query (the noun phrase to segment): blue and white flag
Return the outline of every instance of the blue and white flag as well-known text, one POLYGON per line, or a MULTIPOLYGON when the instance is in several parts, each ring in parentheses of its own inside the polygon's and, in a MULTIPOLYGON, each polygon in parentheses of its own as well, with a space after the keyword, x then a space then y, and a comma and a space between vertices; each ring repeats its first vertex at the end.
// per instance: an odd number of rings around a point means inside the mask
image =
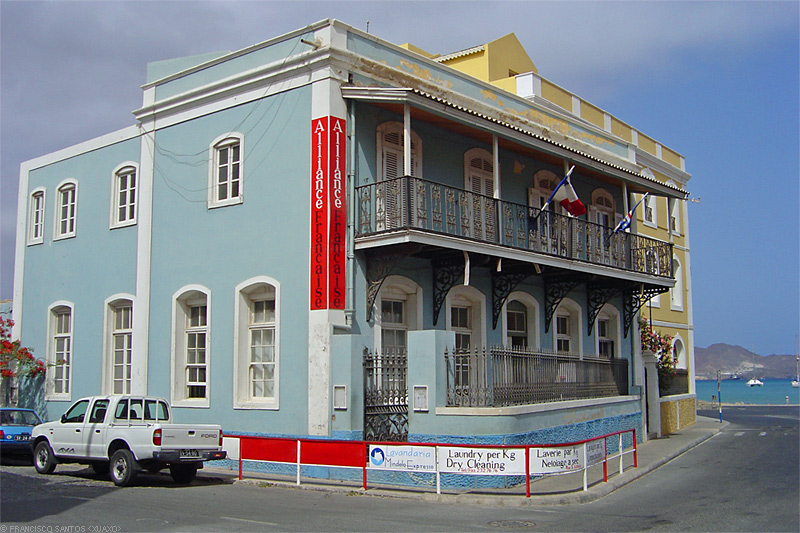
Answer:
POLYGON ((611 234, 612 235, 616 233, 621 231, 625 231, 630 225, 632 221, 633 215, 636 209, 639 205, 650 193, 646 193, 634 206, 626 215, 614 229, 611 234))

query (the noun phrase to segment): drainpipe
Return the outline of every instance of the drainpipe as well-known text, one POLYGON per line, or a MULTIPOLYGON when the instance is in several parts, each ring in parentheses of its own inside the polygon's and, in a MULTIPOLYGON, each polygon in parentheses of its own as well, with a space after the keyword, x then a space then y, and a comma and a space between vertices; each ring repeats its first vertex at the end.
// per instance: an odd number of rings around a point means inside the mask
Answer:
POLYGON ((346 253, 347 265, 350 281, 347 291, 347 297, 345 313, 345 321, 348 326, 352 327, 355 317, 355 256, 354 252, 355 244, 355 233, 357 210, 357 200, 355 196, 356 162, 356 149, 355 145, 356 131, 356 117, 353 101, 347 101, 347 123, 349 131, 348 140, 348 160, 347 164, 348 190, 349 205, 348 228, 348 241, 346 253))

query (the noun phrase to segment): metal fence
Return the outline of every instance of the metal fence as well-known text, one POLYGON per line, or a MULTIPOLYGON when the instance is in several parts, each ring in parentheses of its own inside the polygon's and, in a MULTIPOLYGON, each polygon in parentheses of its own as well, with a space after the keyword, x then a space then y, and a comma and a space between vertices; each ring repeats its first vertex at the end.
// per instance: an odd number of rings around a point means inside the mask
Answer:
POLYGON ((628 361, 623 359, 613 359, 552 353, 503 348, 491 348, 471 351, 445 350, 447 397, 447 406, 482 407, 493 407, 627 395, 628 391, 628 361))
POLYGON ((509 202, 413 177, 403 177, 357 187, 358 211, 357 237, 406 229, 412 229, 470 239, 633 271, 672 278, 672 244, 627 232, 613 233, 608 227, 572 217, 564 216, 524 205, 509 202))

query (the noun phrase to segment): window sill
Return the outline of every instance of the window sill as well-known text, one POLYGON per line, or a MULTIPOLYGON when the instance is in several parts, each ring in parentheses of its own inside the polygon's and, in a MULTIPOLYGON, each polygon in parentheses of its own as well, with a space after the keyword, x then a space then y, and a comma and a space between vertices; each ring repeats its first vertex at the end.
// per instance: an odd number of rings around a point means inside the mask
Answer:
POLYGON ((27 246, 33 246, 43 244, 43 238, 38 238, 40 239, 36 239, 27 241, 27 246))
POLYGON ((234 199, 232 199, 216 202, 210 202, 208 205, 208 209, 213 209, 225 207, 235 205, 239 205, 243 203, 243 197, 239 197, 234 199))
POLYGON ((210 408, 210 403, 207 399, 205 400, 188 400, 184 399, 182 400, 173 400, 172 405, 173 408, 177 407, 180 408, 210 408))
POLYGON ((127 221, 118 223, 114 223, 110 225, 109 229, 112 230, 126 227, 135 226, 137 223, 136 219, 131 221, 127 221))
POLYGON ((238 402, 234 404, 233 408, 239 410, 279 410, 279 403, 276 399, 275 401, 258 401, 238 402))
POLYGON ((69 239, 77 237, 75 232, 71 233, 53 237, 53 241, 57 241, 69 239))

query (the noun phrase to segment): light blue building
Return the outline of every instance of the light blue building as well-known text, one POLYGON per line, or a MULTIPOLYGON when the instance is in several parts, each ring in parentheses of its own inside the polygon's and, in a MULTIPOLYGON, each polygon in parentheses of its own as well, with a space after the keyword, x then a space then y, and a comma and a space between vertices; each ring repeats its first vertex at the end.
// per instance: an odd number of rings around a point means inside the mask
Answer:
POLYGON ((52 420, 83 395, 129 392, 170 398, 178 422, 220 422, 227 433, 353 439, 496 443, 566 442, 632 427, 645 436, 644 367, 638 341, 637 311, 648 298, 673 288, 672 244, 625 231, 611 233, 637 193, 683 200, 686 171, 663 162, 659 175, 670 172, 673 183, 658 179, 638 160, 634 144, 540 99, 518 95, 336 21, 326 20, 236 52, 151 63, 134 126, 24 163, 21 168, 14 304, 16 334, 40 356, 67 362, 49 370, 44 392, 46 416, 52 420), (572 218, 558 204, 539 210, 572 165, 571 184, 589 213, 572 218))

